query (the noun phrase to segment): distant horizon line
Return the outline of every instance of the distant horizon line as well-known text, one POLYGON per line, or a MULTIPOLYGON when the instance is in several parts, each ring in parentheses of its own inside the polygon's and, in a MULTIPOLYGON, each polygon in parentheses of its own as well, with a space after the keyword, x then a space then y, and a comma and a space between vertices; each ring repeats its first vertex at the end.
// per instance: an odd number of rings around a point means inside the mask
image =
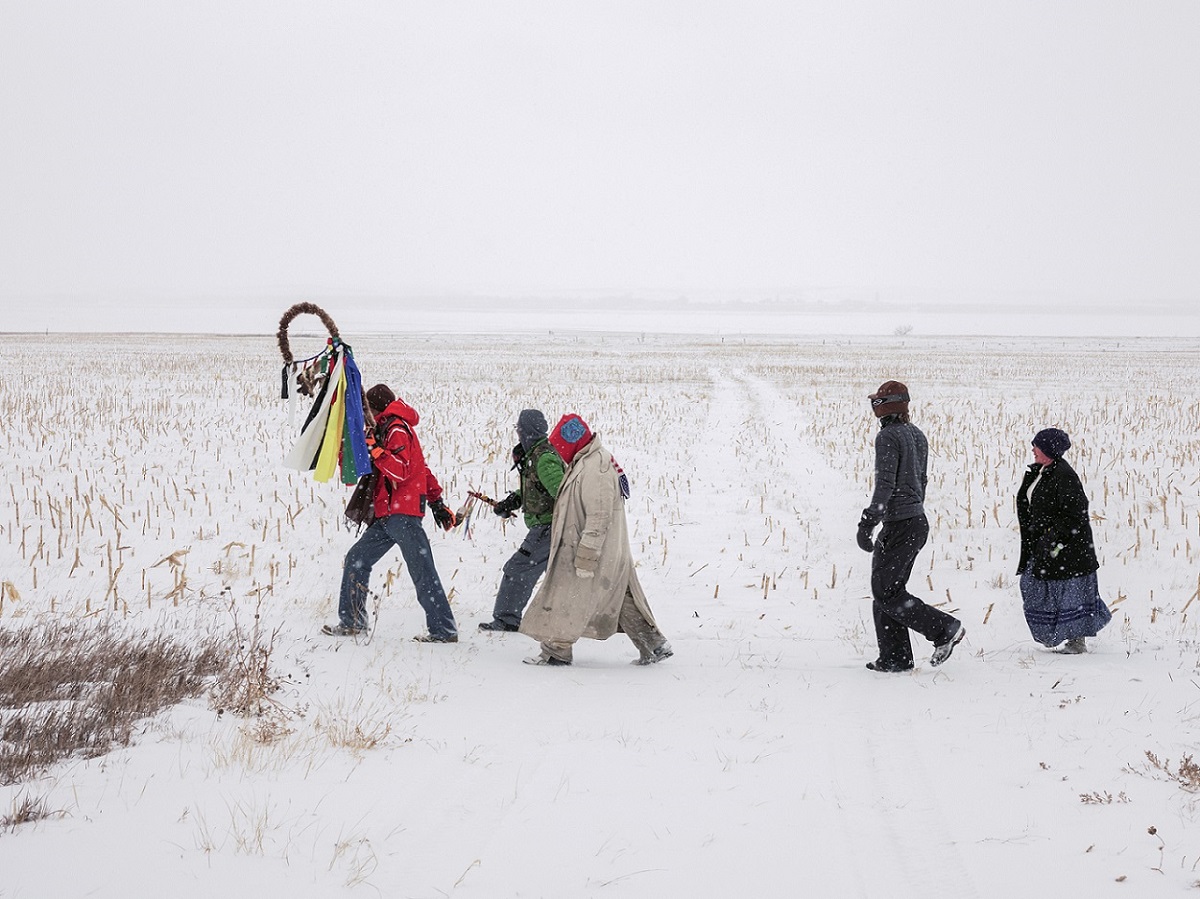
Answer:
POLYGON ((206 302, 217 306, 232 303, 242 304, 347 303, 451 303, 467 308, 525 303, 530 300, 571 303, 581 300, 602 301, 623 308, 650 306, 663 310, 703 307, 766 307, 776 312, 788 308, 859 310, 874 308, 977 313, 996 303, 1003 303, 1005 311, 1059 312, 1084 308, 1097 313, 1129 313, 1135 303, 1139 314, 1200 313, 1200 298, 1120 299, 1051 291, 994 291, 970 293, 965 291, 891 291, 854 288, 806 289, 802 291, 730 291, 610 290, 581 288, 569 290, 531 291, 518 293, 424 292, 257 292, 238 294, 151 294, 125 295, 62 293, 29 293, 4 296, 6 301, 84 303, 112 306, 146 307, 166 303, 206 302), (1063 302, 1066 309, 1046 309, 1046 303, 1063 302))

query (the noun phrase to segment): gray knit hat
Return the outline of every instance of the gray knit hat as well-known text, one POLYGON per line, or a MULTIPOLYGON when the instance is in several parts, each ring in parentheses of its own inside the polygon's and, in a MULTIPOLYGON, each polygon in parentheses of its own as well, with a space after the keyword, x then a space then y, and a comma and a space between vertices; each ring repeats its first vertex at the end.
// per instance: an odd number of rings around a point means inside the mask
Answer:
POLYGON ((522 446, 527 450, 540 440, 546 438, 548 433, 548 423, 543 413, 536 409, 524 409, 519 414, 516 426, 518 437, 522 446))

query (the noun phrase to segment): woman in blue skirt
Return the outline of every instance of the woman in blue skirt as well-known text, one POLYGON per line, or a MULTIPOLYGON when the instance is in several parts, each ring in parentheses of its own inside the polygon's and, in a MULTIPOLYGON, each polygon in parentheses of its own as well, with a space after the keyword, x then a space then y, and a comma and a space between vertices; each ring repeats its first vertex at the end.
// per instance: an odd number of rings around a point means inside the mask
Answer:
POLYGON ((1016 497, 1021 540, 1021 552, 1018 571, 1026 621, 1035 640, 1048 647, 1060 646, 1063 653, 1075 654, 1087 652, 1085 637, 1094 636, 1111 620, 1111 613, 1099 594, 1096 573, 1099 567, 1088 512, 1088 501, 1078 475, 1062 457, 1071 445, 1068 435, 1058 428, 1040 430, 1032 441, 1035 462, 1029 466, 1016 497))

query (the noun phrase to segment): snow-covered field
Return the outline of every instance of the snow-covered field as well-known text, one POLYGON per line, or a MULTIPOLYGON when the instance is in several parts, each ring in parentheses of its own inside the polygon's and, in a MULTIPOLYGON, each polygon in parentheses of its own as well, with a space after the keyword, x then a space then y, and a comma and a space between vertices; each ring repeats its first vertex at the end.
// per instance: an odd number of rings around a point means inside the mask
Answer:
POLYGON ((522 666, 535 644, 519 635, 482 635, 501 569, 524 529, 481 517, 471 538, 427 529, 463 635, 453 647, 413 644, 424 623, 396 553, 375 570, 383 600, 372 639, 358 643, 319 636, 333 616, 342 555, 354 538, 339 523, 347 491, 280 466, 291 441, 272 337, 10 336, 1 384, 0 628, 20 628, 51 615, 118 619, 183 635, 219 632, 258 613, 278 634, 273 655, 290 732, 263 743, 251 727, 197 699, 147 722, 135 745, 93 760, 64 762, 31 782, 0 788, 0 811, 33 794, 62 814, 0 834, 0 897, 205 896, 569 897, 712 896, 957 897, 1194 895, 1200 878, 1200 806, 1180 763, 1196 751, 1200 696, 1200 374, 1197 339, 774 338, 581 334, 364 338, 348 334, 366 382, 386 381, 421 412, 425 453, 455 506, 473 489, 503 495, 516 413, 525 406, 584 415, 632 478, 629 519, 640 576, 676 657, 641 669, 626 638, 580 643, 570 670, 522 666), (945 668, 930 669, 922 641, 912 675, 873 675, 867 556, 854 546, 854 526, 870 491, 873 420, 864 396, 889 377, 909 383, 915 420, 931 438, 930 544, 919 559, 913 590, 961 616, 969 637, 945 668), (1012 497, 1037 428, 1063 426, 1076 443, 1069 457, 1091 493, 1103 593, 1115 614, 1087 657, 1056 656, 1029 639, 1014 579, 1018 538, 1012 497))

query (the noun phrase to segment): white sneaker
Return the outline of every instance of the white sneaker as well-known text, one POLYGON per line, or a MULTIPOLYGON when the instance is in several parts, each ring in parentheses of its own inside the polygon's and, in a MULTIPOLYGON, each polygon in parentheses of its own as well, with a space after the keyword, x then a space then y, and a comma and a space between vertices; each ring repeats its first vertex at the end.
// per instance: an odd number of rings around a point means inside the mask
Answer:
POLYGON ((965 637, 965 628, 960 622, 956 631, 947 642, 935 646, 930 659, 931 666, 939 666, 949 659, 954 649, 965 637))

